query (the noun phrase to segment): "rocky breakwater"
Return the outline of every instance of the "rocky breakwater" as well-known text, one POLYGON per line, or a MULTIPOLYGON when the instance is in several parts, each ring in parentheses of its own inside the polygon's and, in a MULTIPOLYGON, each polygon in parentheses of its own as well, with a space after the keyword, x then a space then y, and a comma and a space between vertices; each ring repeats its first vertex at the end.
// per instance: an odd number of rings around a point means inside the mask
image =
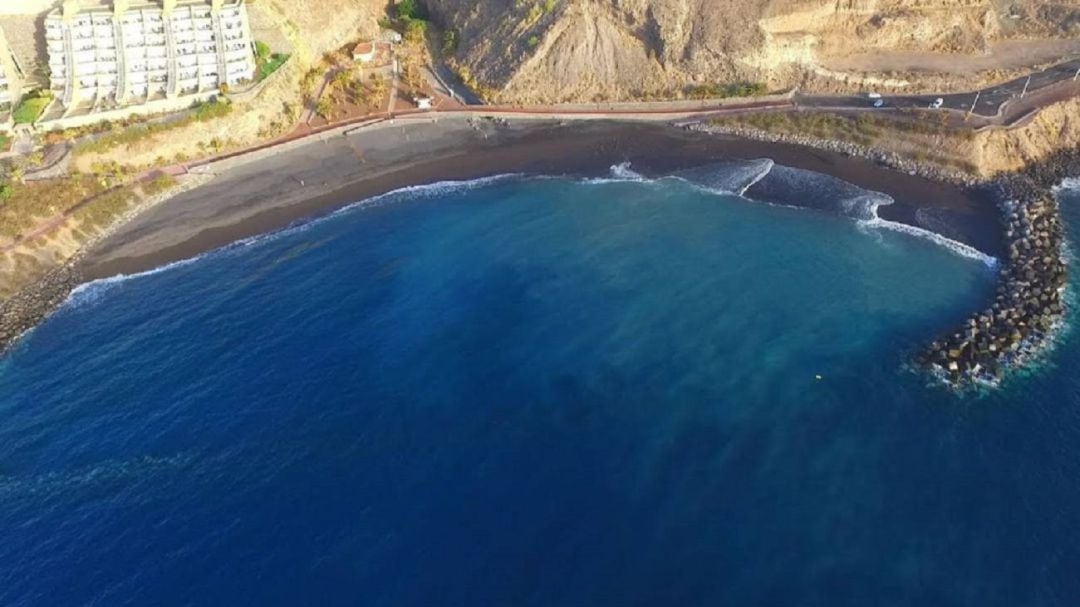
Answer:
POLYGON ((0 303, 0 353, 6 351, 21 335, 35 326, 62 303, 76 286, 81 283, 81 276, 75 264, 68 264, 49 271, 33 284, 29 285, 0 303))
POLYGON ((916 161, 895 152, 861 145, 844 140, 819 137, 807 134, 771 132, 743 125, 707 123, 690 125, 687 129, 719 135, 724 135, 767 142, 797 145, 825 150, 857 158, 861 158, 898 171, 932 180, 946 182, 968 187, 976 186, 980 182, 975 176, 960 170, 944 167, 936 164, 916 161))
POLYGON ((1002 209, 1007 252, 1000 271, 1000 279, 994 300, 990 307, 970 317, 947 337, 931 344, 929 348, 918 356, 919 363, 957 387, 981 383, 997 383, 1008 369, 1021 365, 1042 350, 1060 326, 1064 311, 1063 295, 1067 274, 1063 253, 1063 233, 1057 202, 1050 189, 1027 175, 1020 174, 999 179, 990 185, 1002 209))

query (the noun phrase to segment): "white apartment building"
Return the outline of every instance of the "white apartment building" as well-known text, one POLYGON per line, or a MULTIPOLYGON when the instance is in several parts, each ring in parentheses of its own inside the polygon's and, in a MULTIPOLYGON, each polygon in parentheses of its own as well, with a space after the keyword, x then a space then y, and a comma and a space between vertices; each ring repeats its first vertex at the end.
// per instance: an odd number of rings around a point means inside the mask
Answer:
POLYGON ((217 93, 223 85, 234 86, 250 81, 255 75, 255 62, 247 12, 242 0, 160 0, 155 2, 123 0, 112 0, 112 6, 77 0, 66 0, 62 8, 52 10, 44 20, 52 89, 65 114, 105 111, 191 97, 204 98, 217 93))

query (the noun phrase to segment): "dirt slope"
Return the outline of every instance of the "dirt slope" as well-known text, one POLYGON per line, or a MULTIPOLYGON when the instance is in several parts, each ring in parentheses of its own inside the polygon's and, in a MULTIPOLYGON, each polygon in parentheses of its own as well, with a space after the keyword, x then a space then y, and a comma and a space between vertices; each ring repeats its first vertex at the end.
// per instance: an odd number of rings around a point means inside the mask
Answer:
POLYGON ((798 87, 837 91, 870 83, 909 89, 946 84, 956 87, 983 81, 999 67, 993 60, 984 61, 967 79, 952 72, 946 80, 922 69, 895 74, 896 61, 884 61, 880 71, 862 61, 859 71, 828 69, 827 64, 844 65, 836 59, 856 55, 918 52, 967 57, 986 55, 997 40, 1040 41, 1080 36, 1080 0, 1061 0, 1057 2, 988 0, 427 0, 437 23, 459 32, 460 44, 452 59, 501 101, 548 101, 622 99, 655 96, 672 97, 696 82, 764 81, 775 88, 798 87))

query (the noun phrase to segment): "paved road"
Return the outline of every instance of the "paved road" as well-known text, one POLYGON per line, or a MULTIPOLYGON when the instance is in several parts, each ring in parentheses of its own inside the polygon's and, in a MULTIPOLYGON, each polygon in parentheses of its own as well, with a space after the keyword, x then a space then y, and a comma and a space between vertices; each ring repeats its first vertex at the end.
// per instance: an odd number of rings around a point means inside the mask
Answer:
POLYGON ((467 105, 482 105, 483 101, 466 86, 462 84, 456 74, 441 62, 437 62, 433 67, 433 75, 441 86, 441 88, 449 88, 453 93, 452 97, 467 105))
MULTIPOLYGON (((936 98, 941 97, 945 108, 966 112, 973 109, 974 114, 986 117, 998 116, 1006 102, 1020 97, 1027 84, 1027 94, 1057 83, 1072 81, 1080 67, 1080 59, 1074 59, 1031 74, 1029 83, 1027 75, 978 92, 977 108, 971 108, 976 99, 976 92, 950 94, 898 95, 885 95, 885 108, 927 108, 936 98)), ((847 95, 843 96, 803 95, 795 95, 795 102, 801 107, 835 108, 850 107, 854 108, 869 107, 871 102, 864 96, 847 95)))

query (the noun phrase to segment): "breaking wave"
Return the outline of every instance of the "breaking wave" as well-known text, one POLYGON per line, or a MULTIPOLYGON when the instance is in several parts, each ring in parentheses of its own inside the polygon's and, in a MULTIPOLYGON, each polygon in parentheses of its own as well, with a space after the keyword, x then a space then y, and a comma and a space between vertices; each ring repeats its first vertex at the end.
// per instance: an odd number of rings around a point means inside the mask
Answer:
POLYGON ((744 196, 747 190, 767 176, 773 169, 775 165, 773 160, 765 158, 753 160, 724 162, 678 171, 673 175, 693 184, 714 192, 744 196))
POLYGON ((808 170, 775 164, 769 172, 746 189, 744 196, 751 199, 815 209, 854 219, 867 221, 877 218, 877 207, 893 204, 893 199, 884 193, 868 190, 834 177, 808 170))
POLYGON ((926 239, 944 247, 957 254, 980 262, 990 269, 996 269, 999 263, 997 259, 970 246, 946 237, 933 231, 903 223, 896 222, 875 217, 869 220, 861 221, 860 225, 872 228, 886 229, 926 239))
POLYGON ((618 183, 633 182, 642 182, 651 181, 639 173, 632 170, 630 162, 623 162, 610 167, 608 176, 595 178, 584 179, 583 183, 594 184, 618 183))
POLYGON ((1055 187, 1055 190, 1071 190, 1080 191, 1080 176, 1076 177, 1069 177, 1064 179, 1059 185, 1055 187))
POLYGON ((943 214, 934 209, 920 209, 916 214, 917 220, 924 228, 882 219, 878 215, 878 207, 894 204, 894 200, 884 193, 866 189, 826 174, 776 164, 770 159, 753 160, 715 163, 677 172, 673 175, 705 190, 721 194, 738 195, 750 200, 799 208, 810 208, 835 214, 852 219, 867 228, 885 229, 927 239, 959 255, 979 261, 989 268, 997 268, 997 259, 957 240, 957 235, 943 214))

